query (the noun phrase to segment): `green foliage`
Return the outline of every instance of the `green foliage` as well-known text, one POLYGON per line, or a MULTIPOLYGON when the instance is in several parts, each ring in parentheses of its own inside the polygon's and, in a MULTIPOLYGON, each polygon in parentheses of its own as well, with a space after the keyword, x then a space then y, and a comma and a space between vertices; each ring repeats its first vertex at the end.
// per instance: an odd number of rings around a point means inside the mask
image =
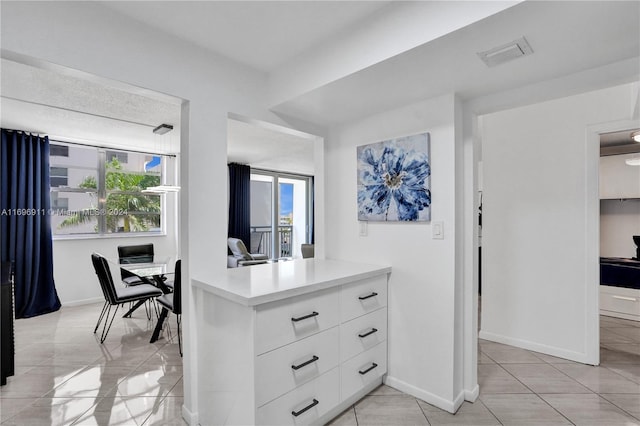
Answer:
MULTIPOLYGON (((150 227, 160 227, 160 216, 161 208, 159 195, 143 194, 139 192, 148 187, 160 185, 160 176, 151 174, 135 173, 124 171, 119 161, 114 157, 106 166, 105 182, 107 191, 107 197, 104 208, 105 212, 100 212, 96 193, 90 194, 92 199, 90 208, 75 212, 60 223, 59 228, 73 227, 93 221, 101 214, 106 213, 106 222, 107 232, 136 232, 147 231, 150 227)), ((88 176, 78 185, 81 188, 98 190, 96 177, 88 176)), ((96 221, 96 231, 98 226, 96 221)))

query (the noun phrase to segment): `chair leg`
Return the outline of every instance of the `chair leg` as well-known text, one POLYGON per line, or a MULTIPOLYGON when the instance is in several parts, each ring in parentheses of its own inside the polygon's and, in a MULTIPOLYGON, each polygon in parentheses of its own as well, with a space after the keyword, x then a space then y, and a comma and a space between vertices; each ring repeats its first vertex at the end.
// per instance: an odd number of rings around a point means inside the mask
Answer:
POLYGON ((97 323, 94 330, 94 334, 96 333, 98 328, 104 316, 108 306, 109 306, 109 302, 105 300, 105 304, 104 304, 100 315, 97 323))
POLYGON ((177 325, 177 333, 179 347, 179 351, 181 358, 183 355, 182 345, 181 326, 181 315, 176 315, 177 325))
POLYGON ((112 308, 112 305, 109 305, 106 316, 100 341, 101 345, 102 344, 106 338, 109 331, 117 313, 117 311, 120 305, 114 305, 115 307, 113 311, 113 316, 112 314, 110 321, 109 318, 110 312, 112 308))
POLYGON ((151 299, 147 299, 147 300, 144 305, 145 305, 145 309, 146 315, 148 320, 151 320, 151 312, 150 305, 151 299), (150 303, 147 303, 148 302, 150 303))
POLYGON ((147 299, 143 299, 136 302, 123 316, 123 318, 130 318, 132 313, 139 307, 146 302, 147 299))

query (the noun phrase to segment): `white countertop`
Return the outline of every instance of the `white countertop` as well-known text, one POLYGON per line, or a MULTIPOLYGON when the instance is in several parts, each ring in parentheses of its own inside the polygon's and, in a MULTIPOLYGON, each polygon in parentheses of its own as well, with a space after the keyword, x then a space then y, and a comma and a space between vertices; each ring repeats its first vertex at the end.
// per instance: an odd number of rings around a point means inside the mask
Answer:
POLYGON ((391 267, 335 260, 313 259, 301 259, 227 269, 222 275, 210 278, 206 280, 194 279, 193 284, 197 287, 216 295, 246 306, 253 306, 284 299, 343 284, 354 281, 391 273, 391 267))

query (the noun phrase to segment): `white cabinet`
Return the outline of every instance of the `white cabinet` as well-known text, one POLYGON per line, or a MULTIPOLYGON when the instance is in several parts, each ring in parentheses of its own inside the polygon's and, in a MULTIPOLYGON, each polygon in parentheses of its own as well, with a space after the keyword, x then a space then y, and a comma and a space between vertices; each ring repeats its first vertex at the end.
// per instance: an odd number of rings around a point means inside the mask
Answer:
POLYGON ((613 199, 640 198, 640 166, 630 166, 625 163, 626 159, 640 158, 640 154, 626 154, 622 155, 617 155, 600 157, 600 167, 599 190, 601 199, 613 199))
POLYGON ((387 275, 390 269, 370 265, 362 266, 309 259, 305 263, 285 262, 290 265, 261 265, 238 269, 252 269, 257 277, 299 277, 300 283, 278 280, 260 285, 250 285, 251 291, 241 296, 242 288, 237 286, 240 278, 252 278, 232 272, 228 280, 238 287, 211 288, 211 284, 193 282, 201 291, 198 317, 199 423, 205 425, 226 424, 289 425, 324 424, 380 384, 387 369, 387 275), (235 289, 236 293, 229 297, 228 289, 235 289))
POLYGON ((631 320, 640 321, 640 290, 620 287, 600 285, 600 313, 604 315, 622 318, 631 320))

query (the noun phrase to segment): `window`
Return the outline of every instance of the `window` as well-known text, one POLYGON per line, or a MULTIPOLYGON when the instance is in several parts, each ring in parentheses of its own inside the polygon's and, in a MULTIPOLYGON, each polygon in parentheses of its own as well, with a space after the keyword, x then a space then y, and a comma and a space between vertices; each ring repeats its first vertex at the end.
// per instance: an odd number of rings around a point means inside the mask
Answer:
POLYGON ((105 235, 121 233, 160 233, 162 229, 162 195, 142 193, 145 188, 162 184, 162 157, 151 157, 144 154, 100 149, 93 147, 69 145, 67 159, 50 155, 51 169, 51 198, 52 226, 54 235, 105 235), (160 159, 149 165, 149 158, 160 159))
POLYGON ((64 167, 50 167, 50 187, 62 187, 68 185, 68 169, 64 167))
POLYGON ((261 171, 254 171, 251 175, 251 186, 250 190, 251 198, 251 252, 267 254, 271 259, 301 257, 300 244, 311 242, 312 236, 312 179, 307 176, 261 171))
POLYGON ((69 147, 67 146, 62 145, 50 144, 50 156, 54 156, 67 157, 69 156, 69 147))
POLYGON ((121 164, 127 164, 128 162, 128 154, 127 152, 123 152, 107 150, 106 153, 106 160, 107 162, 111 162, 115 159, 121 164))

